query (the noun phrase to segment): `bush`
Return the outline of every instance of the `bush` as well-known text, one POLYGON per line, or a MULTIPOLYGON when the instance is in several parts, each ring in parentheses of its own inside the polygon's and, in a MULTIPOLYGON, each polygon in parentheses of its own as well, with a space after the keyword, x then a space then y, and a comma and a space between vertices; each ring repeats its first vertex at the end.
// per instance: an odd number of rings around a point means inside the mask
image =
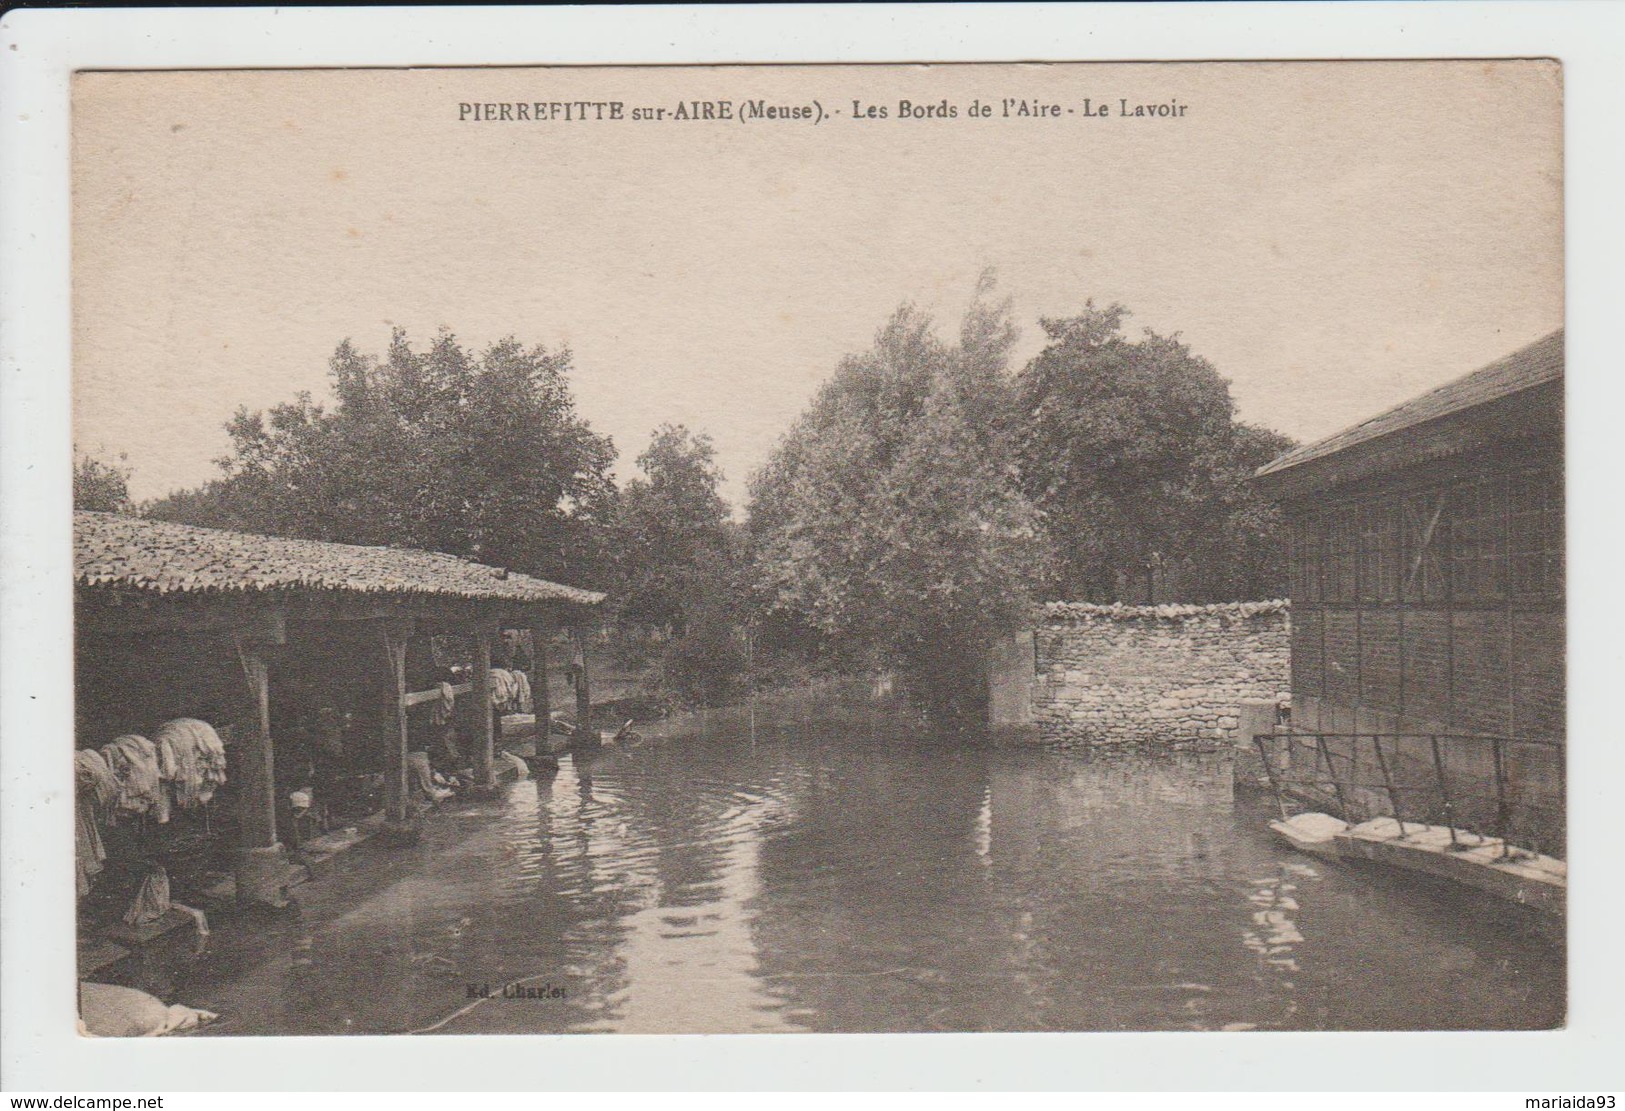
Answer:
POLYGON ((688 705, 715 706, 738 700, 748 694, 747 656, 743 641, 725 615, 713 610, 702 610, 691 618, 684 636, 672 642, 661 669, 661 684, 666 692, 688 705))

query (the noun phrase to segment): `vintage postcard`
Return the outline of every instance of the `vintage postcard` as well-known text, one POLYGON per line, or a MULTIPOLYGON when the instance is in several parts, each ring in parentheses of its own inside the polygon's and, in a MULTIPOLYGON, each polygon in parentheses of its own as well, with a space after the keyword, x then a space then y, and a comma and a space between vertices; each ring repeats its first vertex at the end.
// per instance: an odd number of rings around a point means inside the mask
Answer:
POLYGON ((84 71, 72 77, 75 871, 80 1032, 93 1036, 1072 1031, 1365 1031, 1557 1029, 1567 1018, 1563 66, 1553 59, 1431 61, 84 71))

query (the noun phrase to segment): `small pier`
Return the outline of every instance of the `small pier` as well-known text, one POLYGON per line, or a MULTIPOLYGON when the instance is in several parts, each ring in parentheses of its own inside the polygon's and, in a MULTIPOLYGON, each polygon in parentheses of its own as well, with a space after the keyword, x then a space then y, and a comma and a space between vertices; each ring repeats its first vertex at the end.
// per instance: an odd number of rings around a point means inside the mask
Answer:
POLYGON ((1566 862, 1509 845, 1504 841, 1449 827, 1400 822, 1390 817, 1379 817, 1354 825, 1321 813, 1309 812, 1269 823, 1273 831, 1296 849, 1324 858, 1374 862, 1445 878, 1561 919, 1566 913, 1566 862))
POLYGON ((1270 823, 1273 833, 1300 851, 1324 858, 1368 862, 1431 875, 1477 889, 1561 921, 1566 912, 1567 869, 1565 860, 1542 851, 1562 825, 1561 798, 1532 793, 1528 771, 1542 757, 1557 767, 1551 779, 1561 784, 1561 751, 1555 746, 1494 736, 1423 734, 1259 734, 1253 737, 1264 779, 1276 796, 1281 818, 1270 823))

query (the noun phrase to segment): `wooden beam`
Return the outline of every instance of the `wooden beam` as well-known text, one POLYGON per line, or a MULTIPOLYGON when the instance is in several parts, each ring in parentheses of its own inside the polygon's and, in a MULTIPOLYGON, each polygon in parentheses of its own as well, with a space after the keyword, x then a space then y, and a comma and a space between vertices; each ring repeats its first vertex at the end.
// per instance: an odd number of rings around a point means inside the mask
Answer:
POLYGON ((251 642, 237 638, 234 642, 245 680, 248 712, 238 743, 234 771, 238 778, 238 814, 239 840, 236 873, 236 894, 240 902, 282 906, 286 901, 286 869, 276 827, 276 793, 269 709, 269 665, 258 647, 251 642))
POLYGON ((249 643, 238 641, 237 648, 247 686, 248 714, 238 759, 240 843, 242 848, 265 848, 277 844, 275 819, 274 763, 269 720, 269 670, 265 658, 249 643))
POLYGON ((236 633, 239 638, 245 641, 263 645, 285 645, 287 638, 287 623, 286 612, 280 605, 253 611, 240 625, 236 633))
POLYGON ((548 639, 548 628, 539 620, 530 625, 532 640, 531 667, 529 678, 537 727, 537 754, 544 757, 547 753, 547 744, 550 732, 550 700, 546 654, 548 639))
POLYGON ((590 681, 588 671, 587 634, 584 626, 577 624, 572 627, 576 681, 576 709, 577 735, 582 740, 596 740, 596 735, 592 733, 590 681))
POLYGON ((490 694, 491 686, 491 641, 495 633, 495 623, 488 620, 481 620, 473 623, 468 632, 473 641, 474 653, 472 684, 474 702, 473 713, 474 735, 473 769, 476 787, 488 789, 496 786, 494 766, 495 732, 490 694))
POLYGON ((406 653, 407 643, 411 630, 411 622, 389 621, 382 626, 384 660, 389 669, 391 697, 386 698, 384 705, 384 721, 387 744, 385 759, 385 819, 399 826, 407 824, 411 818, 407 757, 408 749, 408 724, 404 701, 406 653))
POLYGON ((277 598, 207 602, 197 600, 153 599, 93 588, 76 591, 76 617, 106 635, 149 635, 169 633, 198 636, 230 636, 250 643, 282 645, 286 642, 287 611, 277 598))
POLYGON ((360 622, 409 618, 415 615, 404 600, 366 601, 340 596, 299 596, 290 600, 288 607, 288 615, 291 620, 319 624, 360 622))
POLYGON ((498 626, 502 617, 502 610, 491 603, 468 600, 459 602, 456 606, 445 605, 430 613, 418 614, 419 631, 428 634, 465 637, 469 635, 470 625, 485 624, 494 629, 498 626))
MULTIPOLYGON (((437 688, 403 694, 402 707, 406 709, 425 703, 438 700, 441 696, 441 691, 437 688)), ((470 683, 452 684, 453 695, 460 696, 471 693, 475 687, 470 683)))
POLYGON ((405 618, 418 620, 421 632, 463 633, 468 622, 482 618, 503 620, 518 628, 535 623, 557 623, 567 615, 580 616, 581 607, 562 602, 521 603, 486 599, 438 598, 404 595, 361 595, 339 591, 269 591, 262 593, 204 594, 182 593, 161 594, 117 585, 79 586, 75 589, 76 619, 95 623, 111 634, 149 634, 232 635, 241 632, 254 639, 280 643, 277 623, 345 624, 405 618))

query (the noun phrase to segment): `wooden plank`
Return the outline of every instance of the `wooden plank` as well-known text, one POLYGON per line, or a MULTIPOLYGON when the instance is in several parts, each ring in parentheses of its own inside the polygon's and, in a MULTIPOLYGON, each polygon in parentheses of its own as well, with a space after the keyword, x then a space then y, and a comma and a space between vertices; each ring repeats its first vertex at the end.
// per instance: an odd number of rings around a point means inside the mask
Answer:
POLYGON ((232 636, 252 643, 281 645, 286 642, 287 609, 275 598, 209 602, 193 599, 152 599, 138 595, 132 597, 120 592, 81 588, 76 593, 76 618, 94 627, 99 634, 132 636, 171 633, 204 636, 232 636))
MULTIPOLYGON (((1453 849, 1450 828, 1406 823, 1406 836, 1400 839, 1398 822, 1391 818, 1377 818, 1334 836, 1340 850, 1346 858, 1369 860, 1443 877, 1555 916, 1566 915, 1566 863, 1549 857, 1520 853, 1510 858, 1503 857, 1503 844, 1497 839, 1487 839, 1466 849, 1453 849)), ((1474 835, 1458 833, 1454 840, 1464 842, 1474 835)))
MULTIPOLYGON (((402 708, 408 708, 437 700, 442 696, 438 687, 431 689, 407 693, 402 696, 402 708)), ((454 695, 461 696, 470 693, 474 688, 472 682, 451 685, 454 695)))
POLYGON ((494 761, 495 731, 489 693, 491 685, 491 641, 495 631, 495 625, 487 619, 476 622, 469 631, 474 643, 474 657, 472 687, 474 691, 486 692, 483 696, 477 695, 473 709, 474 742, 473 767, 476 785, 489 788, 495 786, 494 761))
POLYGON ((250 643, 237 640, 236 645, 247 686, 248 712, 237 755, 239 840, 241 849, 262 849, 278 845, 275 812, 274 757, 270 730, 268 665, 263 655, 250 643))
POLYGON ((249 707, 248 720, 238 740, 234 772, 238 777, 239 840, 234 873, 235 898, 244 903, 285 906, 288 868, 277 834, 274 758, 269 715, 269 667, 262 647, 242 639, 233 639, 246 682, 249 707))
POLYGON ((588 671, 586 630, 582 625, 572 626, 572 635, 574 646, 576 677, 576 717, 578 736, 583 740, 597 740, 592 731, 590 681, 588 671))
POLYGON ((410 624, 390 622, 383 627, 384 659, 389 669, 394 697, 386 700, 384 708, 385 732, 388 739, 385 757, 385 809, 387 820, 396 823, 406 823, 410 818, 407 757, 408 749, 408 724, 404 701, 406 652, 410 624))
POLYGON ((540 736, 545 740, 549 732, 550 712, 550 696, 548 688, 548 675, 546 653, 548 641, 548 629, 542 622, 535 622, 530 627, 532 636, 531 671, 529 677, 532 692, 533 708, 540 736))
POLYGON ((578 739, 597 741, 591 730, 593 726, 593 688, 587 673, 587 631, 580 625, 574 625, 570 631, 570 638, 575 646, 575 729, 578 739))

